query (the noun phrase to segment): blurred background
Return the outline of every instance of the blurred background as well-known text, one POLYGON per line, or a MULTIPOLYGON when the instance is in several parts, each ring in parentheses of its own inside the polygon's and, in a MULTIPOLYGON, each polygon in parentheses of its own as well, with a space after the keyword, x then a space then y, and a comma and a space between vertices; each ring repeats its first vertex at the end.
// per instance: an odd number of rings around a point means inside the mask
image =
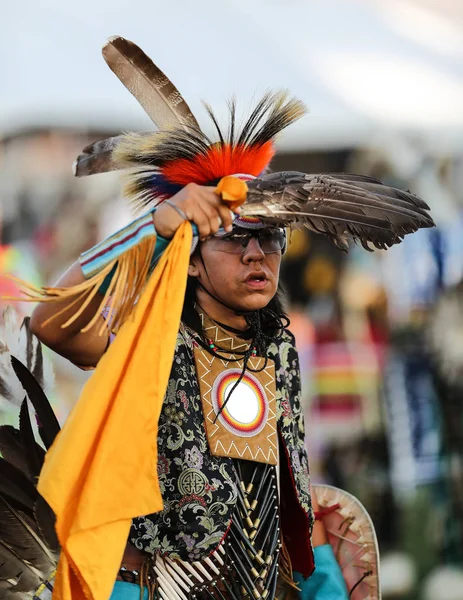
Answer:
MULTIPOLYGON (((385 252, 368 253, 354 245, 347 256, 320 236, 294 230, 282 273, 289 294, 292 328, 297 337, 301 361, 308 448, 313 480, 329 482, 353 493, 365 504, 375 523, 381 548, 383 597, 387 599, 463 600, 463 284, 463 4, 454 0, 181 0, 81 0, 77 3, 27 0, 2 6, 0 82, 0 295, 18 293, 7 272, 39 285, 54 283, 61 272, 83 251, 130 220, 131 213, 121 194, 118 174, 106 174, 79 180, 73 178, 71 164, 85 144, 124 130, 152 129, 144 112, 105 65, 99 50, 108 36, 118 34, 138 43, 177 85, 205 129, 210 128, 200 102, 203 97, 225 118, 227 99, 235 93, 244 115, 255 98, 268 88, 286 87, 308 104, 311 114, 282 135, 274 168, 316 172, 347 171, 376 176, 386 183, 414 191, 428 202, 438 227, 407 237, 402 245, 385 252)), ((57 382, 52 400, 61 420, 65 419, 88 375, 53 355, 57 382)), ((16 421, 16 416, 2 407, 1 420, 16 421)), ((16 304, 21 314, 30 314, 32 305, 16 304)))

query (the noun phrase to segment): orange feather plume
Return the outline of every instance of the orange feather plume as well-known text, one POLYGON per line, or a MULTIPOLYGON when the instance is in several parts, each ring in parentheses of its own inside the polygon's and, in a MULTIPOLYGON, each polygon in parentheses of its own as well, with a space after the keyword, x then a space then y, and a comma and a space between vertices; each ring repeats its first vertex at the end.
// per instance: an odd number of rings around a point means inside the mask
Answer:
POLYGON ((161 167, 161 172, 169 182, 179 184, 183 186, 192 183, 203 185, 207 183, 235 173, 243 173, 258 176, 267 168, 276 151, 271 140, 259 146, 233 145, 226 143, 212 145, 206 153, 190 159, 178 159, 161 167))

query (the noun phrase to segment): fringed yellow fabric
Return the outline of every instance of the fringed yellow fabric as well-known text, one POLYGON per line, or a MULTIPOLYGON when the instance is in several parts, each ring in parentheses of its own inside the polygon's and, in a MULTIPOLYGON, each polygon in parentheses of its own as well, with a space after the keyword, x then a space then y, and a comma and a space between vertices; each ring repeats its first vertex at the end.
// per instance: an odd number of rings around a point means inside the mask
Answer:
MULTIPOLYGON (((157 434, 158 420, 171 368, 184 298, 192 237, 191 223, 185 222, 179 229, 150 278, 133 312, 133 317, 127 320, 86 386, 80 399, 48 453, 39 480, 38 489, 57 515, 56 528, 62 550, 52 600, 109 600, 128 536, 132 518, 162 510, 162 502, 157 475, 157 434)), ((126 267, 122 266, 115 293, 122 292, 122 276, 128 275, 127 285, 133 282, 126 267)), ((139 263, 143 263, 141 251, 138 256, 139 263)))
MULTIPOLYGON (((118 331, 133 309, 145 286, 156 243, 156 236, 146 238, 112 262, 107 265, 97 274, 80 284, 69 288, 51 287, 37 288, 19 279, 12 277, 23 289, 24 297, 14 298, 16 300, 35 302, 57 302, 66 300, 66 306, 43 323, 44 327, 75 304, 81 303, 79 308, 68 321, 63 324, 62 328, 68 327, 79 317, 98 292, 106 277, 114 268, 114 274, 107 290, 101 301, 101 310, 97 310, 94 317, 82 330, 84 332, 90 330, 98 320, 103 309, 108 307, 111 315, 111 327, 112 331, 118 331)), ((103 323, 100 333, 106 331, 107 325, 103 323)))

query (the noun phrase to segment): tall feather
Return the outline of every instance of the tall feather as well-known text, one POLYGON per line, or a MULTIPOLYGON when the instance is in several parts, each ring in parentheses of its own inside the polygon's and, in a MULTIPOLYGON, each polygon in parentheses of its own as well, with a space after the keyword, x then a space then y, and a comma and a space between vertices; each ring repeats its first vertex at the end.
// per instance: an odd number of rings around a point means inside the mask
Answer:
POLYGON ((385 249, 402 241, 404 235, 415 231, 421 228, 432 227, 434 223, 428 212, 429 208, 425 202, 412 194, 383 185, 377 180, 356 175, 351 176, 347 174, 312 175, 296 172, 277 172, 247 183, 249 190, 246 203, 242 206, 241 215, 258 217, 271 224, 283 226, 294 224, 300 224, 316 232, 330 236, 337 246, 344 250, 348 250, 348 239, 352 238, 359 241, 365 249, 370 250, 374 248, 385 249))
POLYGON ((141 105, 149 116, 159 129, 167 129, 173 127, 182 127, 186 128, 190 125, 197 127, 199 126, 189 107, 176 87, 139 47, 132 42, 121 37, 112 37, 103 48, 103 56, 110 68, 141 105))

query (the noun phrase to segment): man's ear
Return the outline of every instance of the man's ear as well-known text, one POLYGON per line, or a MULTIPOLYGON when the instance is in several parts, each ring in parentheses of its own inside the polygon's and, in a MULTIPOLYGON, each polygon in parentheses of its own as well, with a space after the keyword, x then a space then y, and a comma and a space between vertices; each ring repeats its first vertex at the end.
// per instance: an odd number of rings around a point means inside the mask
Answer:
POLYGON ((194 257, 191 257, 188 269, 188 275, 194 277, 198 277, 200 273, 198 266, 198 262, 197 257, 192 256, 194 257))

